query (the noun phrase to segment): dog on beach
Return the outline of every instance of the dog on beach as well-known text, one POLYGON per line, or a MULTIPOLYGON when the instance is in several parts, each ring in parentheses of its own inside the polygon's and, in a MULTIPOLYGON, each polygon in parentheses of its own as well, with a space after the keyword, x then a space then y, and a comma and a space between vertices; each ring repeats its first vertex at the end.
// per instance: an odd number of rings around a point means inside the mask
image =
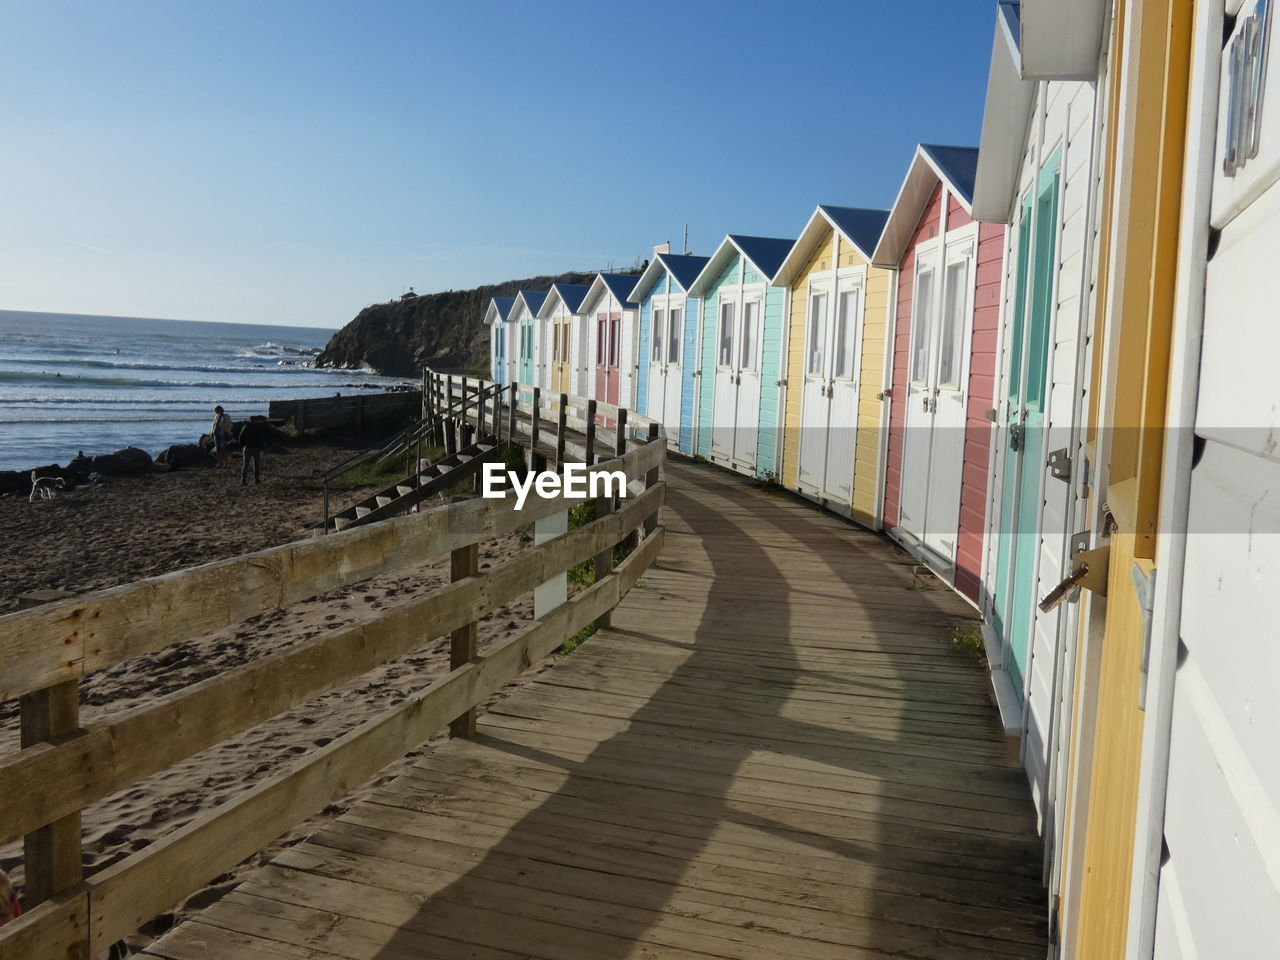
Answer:
MULTIPOLYGON (((23 912, 21 904, 6 873, 0 869, 0 928, 21 916, 23 912)), ((120 941, 113 945, 105 956, 101 955, 95 956, 94 960, 125 960, 132 955, 124 941, 120 941)))
POLYGON ((65 479, 61 477, 45 476, 38 476, 34 470, 31 476, 32 487, 29 497, 29 503, 33 503, 38 498, 46 500, 53 500, 55 489, 65 489, 66 485, 65 479))
POLYGON ((21 905, 5 872, 0 869, 0 927, 21 915, 22 911, 21 905))

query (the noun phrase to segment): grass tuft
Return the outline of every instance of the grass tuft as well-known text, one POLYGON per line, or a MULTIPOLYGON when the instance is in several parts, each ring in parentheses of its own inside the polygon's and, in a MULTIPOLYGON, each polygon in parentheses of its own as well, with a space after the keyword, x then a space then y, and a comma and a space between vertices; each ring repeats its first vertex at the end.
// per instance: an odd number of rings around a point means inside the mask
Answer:
MULTIPOLYGON (((413 471, 413 461, 403 451, 375 462, 364 464, 351 471, 336 478, 330 486, 335 490, 352 490, 368 488, 383 488, 407 477, 413 471)), ((424 446, 422 450, 422 457, 433 461, 443 456, 443 449, 424 446)))
POLYGON ((984 645, 979 628, 972 624, 965 624, 952 628, 952 648, 977 662, 983 667, 987 667, 987 662, 984 645))

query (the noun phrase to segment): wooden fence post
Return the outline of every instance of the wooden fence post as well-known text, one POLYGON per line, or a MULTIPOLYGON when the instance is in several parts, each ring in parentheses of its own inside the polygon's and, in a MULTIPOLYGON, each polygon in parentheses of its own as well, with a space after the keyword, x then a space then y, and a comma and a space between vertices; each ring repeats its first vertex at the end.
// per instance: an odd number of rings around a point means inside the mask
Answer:
MULTIPOLYGON (((77 811, 24 836, 25 898, 27 908, 31 908, 80 883, 83 878, 81 839, 81 813, 77 811)), ((79 727, 78 680, 70 680, 20 697, 20 747, 26 749, 68 733, 79 727)))
POLYGON ((502 391, 496 384, 492 393, 491 420, 491 427, 492 435, 496 443, 500 437, 501 427, 501 403, 502 391))
POLYGON ((297 411, 295 415, 295 426, 297 433, 300 438, 305 435, 305 400, 299 399, 297 402, 297 411))
MULTIPOLYGON (((595 582, 598 583, 613 572, 613 554, 616 544, 610 543, 595 557, 595 582)), ((619 410, 617 421, 617 437, 614 451, 616 456, 622 456, 626 449, 626 426, 627 410, 623 408, 619 410)), ((615 498, 611 495, 596 498, 595 518, 600 520, 616 510, 615 498)), ((611 609, 602 614, 595 622, 597 629, 605 629, 611 626, 611 609)))
POLYGON ((515 439, 517 416, 517 402, 518 398, 516 381, 510 385, 510 404, 508 413, 507 444, 510 445, 514 443, 515 439))
MULTIPOLYGON (((474 660, 478 652, 478 621, 473 621, 454 630, 451 635, 450 670, 456 669, 474 660)), ((451 554, 451 583, 479 574, 479 544, 473 544, 453 550, 451 554)), ((450 722, 450 737, 473 738, 476 732, 476 709, 472 708, 450 722)))
POLYGON ((567 420, 568 398, 565 393, 561 393, 559 400, 559 410, 557 420, 556 447, 556 461, 557 469, 563 472, 565 455, 567 420))
MULTIPOLYGON (((661 471, 659 466, 655 466, 646 473, 645 480, 645 486, 646 490, 650 489, 660 483, 661 471)), ((658 518, 657 510, 644 521, 644 533, 646 537, 654 532, 657 526, 658 518)), ((648 433, 648 440, 651 444, 659 439, 659 425, 655 422, 651 422, 648 433)))
POLYGON ((468 416, 468 378, 464 376, 461 380, 461 394, 459 406, 460 448, 468 446, 471 442, 472 434, 468 416))
POLYGON ((595 449, 596 417, 597 401, 591 398, 587 404, 587 412, 585 438, 585 465, 590 466, 595 463, 595 449))
POLYGON ((453 393, 453 378, 450 374, 446 379, 446 403, 443 420, 444 438, 444 444, 447 456, 452 456, 457 453, 458 447, 457 423, 451 408, 451 401, 453 393))
POLYGON ((540 387, 534 386, 532 397, 533 402, 531 428, 530 449, 530 469, 536 472, 540 472, 546 469, 546 457, 537 450, 540 442, 540 404, 541 400, 540 387))

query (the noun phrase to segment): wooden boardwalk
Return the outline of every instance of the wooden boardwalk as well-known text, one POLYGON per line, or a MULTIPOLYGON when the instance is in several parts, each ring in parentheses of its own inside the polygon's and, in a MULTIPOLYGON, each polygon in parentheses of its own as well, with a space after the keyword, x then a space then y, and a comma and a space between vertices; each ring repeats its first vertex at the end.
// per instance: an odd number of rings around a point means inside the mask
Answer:
POLYGON ((1000 732, 983 670, 949 648, 950 628, 973 613, 947 590, 918 589, 910 562, 880 537, 718 469, 672 461, 668 472, 667 540, 662 559, 613 614, 613 625, 482 717, 478 739, 450 741, 305 842, 293 847, 206 911, 153 945, 148 954, 178 960, 345 958, 372 960, 704 958, 1041 958, 1046 946, 1040 851, 1026 784, 1000 732))

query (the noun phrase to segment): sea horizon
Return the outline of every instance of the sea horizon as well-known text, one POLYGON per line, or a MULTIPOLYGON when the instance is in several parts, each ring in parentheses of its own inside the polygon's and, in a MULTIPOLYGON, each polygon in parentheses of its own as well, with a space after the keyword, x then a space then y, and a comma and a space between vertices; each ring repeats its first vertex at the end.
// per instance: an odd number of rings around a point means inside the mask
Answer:
POLYGON ((134 445, 153 456, 172 444, 197 442, 212 421, 212 406, 221 403, 236 420, 267 412, 269 402, 391 386, 406 382, 365 371, 322 369, 310 365, 334 331, 328 328, 218 321, 202 321, 0 310, 0 470, 27 470, 52 464, 64 465, 81 451, 92 456, 134 445))
POLYGON ((37 310, 30 310, 8 307, 0 307, 0 314, 19 314, 29 316, 37 316, 99 320, 120 320, 207 325, 221 325, 251 327, 270 327, 280 329, 292 329, 313 331, 320 330, 335 333, 341 327, 323 326, 314 326, 299 324, 285 324, 245 321, 224 321, 200 320, 166 317, 136 316, 120 314, 107 314, 37 310))

